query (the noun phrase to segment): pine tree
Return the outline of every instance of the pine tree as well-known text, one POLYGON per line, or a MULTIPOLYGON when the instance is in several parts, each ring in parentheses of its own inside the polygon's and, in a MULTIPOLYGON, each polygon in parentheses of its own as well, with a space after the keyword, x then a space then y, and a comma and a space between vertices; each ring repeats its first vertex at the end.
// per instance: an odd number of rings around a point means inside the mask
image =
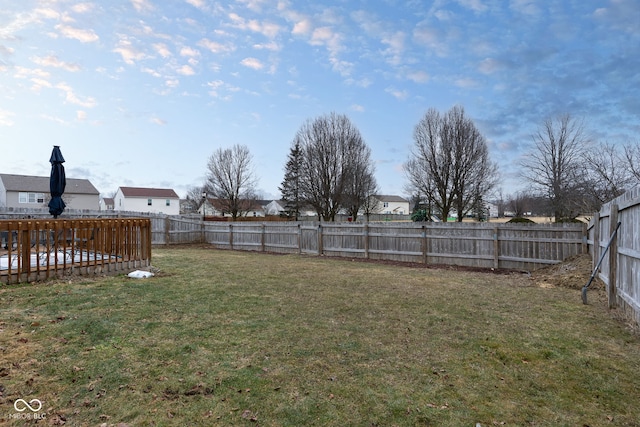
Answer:
POLYGON ((286 202, 285 209, 285 215, 289 218, 294 218, 297 222, 302 204, 300 192, 300 170, 302 158, 302 154, 299 142, 296 140, 292 146, 289 153, 287 162, 285 166, 285 174, 281 186, 278 188, 281 193, 281 198, 286 202))

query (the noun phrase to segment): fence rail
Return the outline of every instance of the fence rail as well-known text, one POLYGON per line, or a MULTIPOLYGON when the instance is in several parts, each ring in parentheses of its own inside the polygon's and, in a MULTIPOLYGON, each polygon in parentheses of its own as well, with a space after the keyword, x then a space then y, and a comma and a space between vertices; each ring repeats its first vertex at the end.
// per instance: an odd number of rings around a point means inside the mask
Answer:
POLYGON ((151 258, 151 224, 149 219, 137 218, 120 219, 30 219, 0 220, 0 282, 5 283, 27 282, 61 276, 69 273, 90 274, 115 272, 149 265, 151 258))
POLYGON ((245 222, 223 223, 166 217, 152 219, 152 243, 164 245, 205 242, 220 248, 255 251, 314 254, 318 255, 477 267, 530 270, 560 262, 568 257, 587 252, 586 237, 586 225, 574 224, 506 224, 484 223, 379 223, 245 222))
POLYGON ((593 259, 594 268, 600 258, 619 221, 621 224, 601 265, 598 276, 607 286, 608 302, 609 308, 621 307, 636 323, 640 324, 640 187, 637 187, 603 206, 599 212, 591 219, 588 229, 588 242, 593 259))

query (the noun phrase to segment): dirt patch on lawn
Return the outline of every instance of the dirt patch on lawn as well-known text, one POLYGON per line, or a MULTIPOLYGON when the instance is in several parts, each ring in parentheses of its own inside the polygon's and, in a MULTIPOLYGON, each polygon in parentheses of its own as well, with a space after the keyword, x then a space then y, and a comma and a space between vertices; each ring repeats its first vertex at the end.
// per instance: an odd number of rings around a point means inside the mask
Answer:
MULTIPOLYGON (((581 254, 567 259, 561 263, 539 269, 532 272, 532 279, 541 287, 557 286, 580 290, 588 283, 592 272, 592 262, 591 255, 587 254, 581 254)), ((590 291, 598 289, 604 290, 604 283, 595 277, 589 288, 590 291)))

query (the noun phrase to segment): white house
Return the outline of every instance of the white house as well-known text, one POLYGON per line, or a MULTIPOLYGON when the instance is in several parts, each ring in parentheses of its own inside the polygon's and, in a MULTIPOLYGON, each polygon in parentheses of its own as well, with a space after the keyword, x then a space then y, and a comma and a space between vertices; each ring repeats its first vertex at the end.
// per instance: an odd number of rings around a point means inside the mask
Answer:
MULTIPOLYGON (((50 177, 6 174, 0 174, 0 208, 19 208, 48 209, 48 203, 51 198, 50 193, 50 177)), ((82 179, 66 178, 66 187, 62 198, 66 205, 66 209, 93 210, 99 210, 99 192, 88 179, 82 179)))
POLYGON ((112 198, 102 198, 100 201, 100 209, 101 211, 106 210, 114 210, 114 199, 112 198))
POLYGON ((155 213, 160 213, 170 215, 179 215, 180 211, 180 199, 173 189, 152 188, 132 187, 119 187, 114 198, 114 210, 121 211, 155 213))
POLYGON ((410 212, 410 205, 409 201, 399 196, 391 195, 375 195, 371 197, 373 197, 376 203, 373 208, 374 213, 382 214, 403 215, 408 215, 410 212))

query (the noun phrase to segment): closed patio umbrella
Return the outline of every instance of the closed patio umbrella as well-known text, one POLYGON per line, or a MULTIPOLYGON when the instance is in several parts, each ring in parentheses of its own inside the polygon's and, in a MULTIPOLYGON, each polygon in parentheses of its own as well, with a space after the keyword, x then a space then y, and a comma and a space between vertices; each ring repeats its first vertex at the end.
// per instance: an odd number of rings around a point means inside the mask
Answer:
POLYGON ((51 165, 52 165, 50 177, 50 187, 51 199, 48 205, 50 214, 57 218, 64 210, 66 206, 61 196, 64 192, 66 185, 66 178, 63 163, 65 161, 60 150, 60 146, 54 146, 50 160, 51 165))

